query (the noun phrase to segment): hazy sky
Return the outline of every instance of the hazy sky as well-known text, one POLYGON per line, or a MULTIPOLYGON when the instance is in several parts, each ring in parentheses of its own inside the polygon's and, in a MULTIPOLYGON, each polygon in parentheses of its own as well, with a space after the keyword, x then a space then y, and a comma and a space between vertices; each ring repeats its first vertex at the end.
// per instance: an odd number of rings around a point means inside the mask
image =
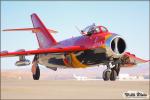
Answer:
MULTIPOLYGON (((125 39, 127 43, 127 51, 133 53, 137 56, 144 59, 149 59, 149 1, 105 1, 107 2, 101 1, 45 1, 25 1, 19 2, 21 1, 2 1, 1 8, 1 29, 12 28, 19 28, 32 27, 32 24, 30 16, 33 13, 37 13, 46 26, 47 28, 51 28, 60 32, 52 36, 58 41, 69 38, 73 36, 77 36, 81 34, 76 30, 75 26, 77 26, 81 29, 93 23, 100 25, 106 26, 110 32, 116 33, 121 35, 125 39)), ((29 50, 38 48, 37 40, 34 33, 28 32, 1 32, 1 50, 15 51, 20 49, 24 49, 29 50)), ((2 69, 12 69, 16 68, 14 64, 18 58, 2 58, 1 65, 2 69)), ((32 60, 33 56, 29 57, 26 57, 32 60)))

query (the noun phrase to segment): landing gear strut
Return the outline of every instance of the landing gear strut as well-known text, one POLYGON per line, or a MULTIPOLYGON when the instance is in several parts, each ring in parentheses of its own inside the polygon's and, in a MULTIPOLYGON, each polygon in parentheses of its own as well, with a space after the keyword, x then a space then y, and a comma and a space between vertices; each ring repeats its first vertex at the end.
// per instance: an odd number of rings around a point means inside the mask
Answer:
POLYGON ((103 75, 101 76, 103 76, 103 80, 105 81, 112 80, 110 81, 115 81, 118 75, 119 75, 120 69, 119 63, 109 62, 107 65, 107 69, 103 71, 103 75))

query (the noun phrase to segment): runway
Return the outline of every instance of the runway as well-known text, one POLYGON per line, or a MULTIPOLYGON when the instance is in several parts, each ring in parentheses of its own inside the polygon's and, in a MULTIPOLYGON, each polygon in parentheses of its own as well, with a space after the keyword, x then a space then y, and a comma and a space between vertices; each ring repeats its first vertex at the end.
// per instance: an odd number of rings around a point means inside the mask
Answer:
POLYGON ((86 81, 68 80, 42 80, 36 81, 28 79, 28 80, 7 79, 6 79, 2 79, 1 82, 1 99, 123 99, 123 93, 129 91, 142 91, 145 93, 149 94, 149 81, 109 81, 105 82, 101 80, 95 80, 89 81, 91 80, 86 81))

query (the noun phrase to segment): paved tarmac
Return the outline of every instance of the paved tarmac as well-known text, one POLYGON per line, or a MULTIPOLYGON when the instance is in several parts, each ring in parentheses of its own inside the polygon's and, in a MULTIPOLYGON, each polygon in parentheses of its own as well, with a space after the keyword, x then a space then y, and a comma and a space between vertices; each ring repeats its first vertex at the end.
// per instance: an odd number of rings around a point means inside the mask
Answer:
POLYGON ((73 80, 42 80, 36 81, 28 79, 23 80, 15 79, 2 79, 1 82, 1 99, 123 99, 123 93, 129 91, 141 91, 145 93, 149 94, 149 81, 110 81, 96 80, 81 81, 73 80))

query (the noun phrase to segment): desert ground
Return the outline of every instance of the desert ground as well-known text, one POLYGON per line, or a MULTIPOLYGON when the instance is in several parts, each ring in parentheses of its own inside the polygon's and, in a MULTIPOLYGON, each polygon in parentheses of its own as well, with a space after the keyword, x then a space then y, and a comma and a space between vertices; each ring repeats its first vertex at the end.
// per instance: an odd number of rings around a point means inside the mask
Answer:
MULTIPOLYGON (((45 68, 41 68, 41 75, 40 80, 35 81, 32 78, 31 70, 26 68, 20 69, 22 68, 17 68, 19 69, 9 70, 1 70, 1 99, 124 99, 123 94, 124 93, 130 91, 141 91, 147 94, 149 94, 149 79, 145 80, 133 80, 129 81, 129 80, 122 81, 117 79, 117 81, 104 81, 100 79, 103 69, 96 68, 92 69, 69 69, 67 70, 63 69, 59 69, 59 70, 55 72, 45 68), (74 74, 82 76, 86 76, 89 78, 94 79, 98 79, 96 80, 77 80, 73 77, 73 73, 74 74)), ((149 75, 149 65, 145 66, 145 64, 143 67, 143 65, 136 68, 130 69, 121 70, 121 73, 131 73, 131 75, 137 73, 149 75)))
POLYGON ((38 80, 38 81, 23 79, 25 80, 15 79, 2 79, 1 82, 1 99, 123 99, 123 93, 129 91, 141 91, 145 93, 149 94, 149 81, 109 81, 105 82, 102 80, 88 80, 84 81, 72 80, 38 80))

